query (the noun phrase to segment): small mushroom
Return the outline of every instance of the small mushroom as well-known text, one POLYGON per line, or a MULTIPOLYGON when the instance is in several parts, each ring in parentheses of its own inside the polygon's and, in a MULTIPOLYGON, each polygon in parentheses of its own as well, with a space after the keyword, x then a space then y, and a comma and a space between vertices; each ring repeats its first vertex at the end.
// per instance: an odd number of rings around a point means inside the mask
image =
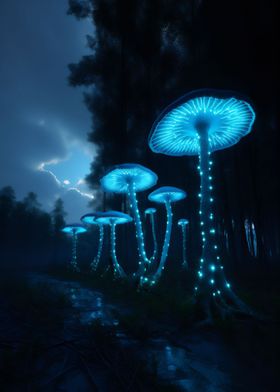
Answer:
POLYGON ((75 224, 69 224, 65 226, 62 230, 64 233, 71 234, 72 236, 72 258, 70 264, 72 270, 76 272, 79 272, 80 270, 77 263, 77 247, 78 235, 87 231, 85 227, 78 223, 73 223, 75 224))
POLYGON ((181 227, 182 233, 182 249, 183 259, 182 268, 184 269, 188 269, 187 255, 186 248, 186 229, 189 222, 187 219, 182 218, 178 220, 178 226, 181 227))
POLYGON ((157 183, 157 175, 149 169, 139 164, 131 163, 116 165, 103 176, 100 181, 101 185, 106 192, 123 193, 128 195, 130 205, 132 212, 136 230, 136 234, 139 256, 138 269, 136 275, 141 277, 145 273, 147 264, 150 264, 150 261, 146 254, 144 237, 141 218, 140 215, 136 193, 147 190, 157 183))
POLYGON ((113 265, 114 275, 119 278, 123 278, 127 276, 126 275, 123 269, 120 265, 117 259, 116 252, 116 225, 128 223, 132 221, 132 218, 127 214, 117 211, 109 211, 105 212, 99 213, 99 216, 95 218, 98 224, 105 225, 110 225, 111 249, 111 254, 113 265))
POLYGON ((155 219, 156 209, 151 207, 145 210, 145 215, 147 215, 150 217, 150 221, 152 230, 153 241, 154 245, 154 249, 152 257, 150 258, 150 262, 152 263, 156 260, 158 251, 158 246, 156 233, 155 226, 155 219))
POLYGON ((172 217, 173 215, 171 205, 173 203, 186 198, 186 192, 180 189, 175 187, 165 186, 166 187, 161 187, 149 194, 148 199, 153 202, 160 203, 165 205, 167 215, 167 219, 165 237, 162 250, 160 262, 156 272, 153 281, 157 282, 161 275, 163 269, 164 269, 166 261, 168 254, 168 250, 170 243, 171 234, 172 226, 172 217))
POLYGON ((94 213, 90 213, 86 214, 81 217, 81 221, 86 224, 90 224, 98 226, 99 232, 99 237, 97 254, 95 258, 93 260, 90 265, 90 269, 93 271, 96 271, 98 267, 101 257, 104 239, 104 229, 102 224, 95 221, 97 216, 98 218, 99 214, 100 213, 96 212, 94 213))

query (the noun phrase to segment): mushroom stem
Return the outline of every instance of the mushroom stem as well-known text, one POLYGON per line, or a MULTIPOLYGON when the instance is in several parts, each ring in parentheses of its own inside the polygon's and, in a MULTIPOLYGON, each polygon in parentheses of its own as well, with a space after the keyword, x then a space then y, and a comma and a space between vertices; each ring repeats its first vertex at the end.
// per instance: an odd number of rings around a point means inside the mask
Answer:
POLYGON ((182 225, 182 245, 183 261, 182 266, 184 269, 188 269, 187 255, 186 248, 186 225, 182 225))
POLYGON ((166 228, 164 242, 162 250, 160 262, 156 272, 154 276, 154 281, 157 281, 160 277, 165 266, 166 260, 168 255, 168 251, 170 242, 172 226, 172 211, 171 204, 169 200, 168 199, 165 203, 166 211, 167 215, 166 228))
POLYGON ((131 207, 135 225, 136 231, 136 236, 139 255, 139 264, 138 269, 136 273, 137 276, 143 277, 143 276, 146 271, 146 265, 151 263, 146 254, 146 253, 144 241, 144 236, 143 232, 142 223, 139 210, 138 207, 138 202, 136 196, 135 188, 133 184, 134 183, 130 183, 128 187, 128 195, 131 207))
POLYGON ((119 278, 125 278, 126 276, 126 275, 123 269, 118 262, 116 254, 116 233, 115 228, 116 230, 116 225, 115 223, 111 223, 110 227, 111 233, 111 254, 113 265, 114 275, 119 278))
POLYGON ((155 225, 155 220, 154 213, 150 214, 150 219, 152 230, 153 241, 154 245, 154 249, 153 254, 150 260, 151 263, 154 262, 157 256, 158 251, 158 247, 156 234, 155 225))
POLYGON ((211 195, 212 185, 212 176, 211 172, 212 162, 209 158, 210 157, 208 135, 206 132, 200 132, 200 164, 198 168, 199 170, 201 181, 199 197, 200 197, 200 223, 202 242, 202 254, 198 274, 201 284, 200 283, 201 294, 206 293, 215 297, 219 297, 224 289, 228 290, 230 286, 225 280, 219 254, 216 238, 214 224, 214 218, 213 207, 214 201, 211 195))
POLYGON ((73 230, 72 233, 72 254, 71 265, 71 269, 75 272, 79 272, 79 268, 77 264, 77 234, 75 230, 73 230))
POLYGON ((99 264, 102 252, 104 236, 104 229, 102 224, 99 224, 99 239, 97 255, 96 256, 92 262, 90 266, 90 267, 92 271, 96 271, 99 264))

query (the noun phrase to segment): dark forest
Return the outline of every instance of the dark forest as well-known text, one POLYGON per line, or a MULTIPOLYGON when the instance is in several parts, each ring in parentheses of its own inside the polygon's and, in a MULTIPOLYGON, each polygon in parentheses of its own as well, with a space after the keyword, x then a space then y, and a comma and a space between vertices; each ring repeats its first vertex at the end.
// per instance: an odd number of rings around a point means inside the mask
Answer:
MULTIPOLYGON (((278 171, 280 146, 278 104, 278 8, 275 1, 169 0, 64 0, 62 19, 88 28, 80 33, 86 50, 66 60, 63 82, 82 104, 89 123, 81 142, 93 149, 88 170, 75 186, 61 179, 52 168, 60 162, 57 151, 51 151, 52 134, 68 140, 65 130, 46 131, 45 138, 27 133, 26 143, 32 145, 38 139, 42 165, 37 165, 46 182, 27 181, 27 192, 19 180, 9 180, 12 166, 3 160, 0 178, 0 319, 0 367, 1 391, 12 391, 105 391, 273 392, 279 389, 280 255, 280 185, 278 171), (205 103, 203 115, 197 108, 187 113, 188 103, 196 105, 200 98, 205 103), (178 152, 172 154, 162 147, 165 142, 178 152), (197 153, 188 152, 192 142, 199 145, 197 153), (224 110, 221 115, 209 106, 211 102, 224 110), (236 125, 235 141, 228 142, 236 125), (233 120, 234 104, 240 110, 233 120), (185 133, 180 140, 179 126, 185 133), (229 121, 222 130, 222 121, 229 121)), ((3 108, 9 105, 8 93, 15 102, 18 98, 2 74, 3 108)), ((10 138, 4 111, 1 129, 1 146, 10 138)), ((52 25, 45 27, 51 47, 58 38, 52 25)), ((30 6, 27 1, 22 18, 35 29, 35 21, 27 16, 30 6)), ((74 167, 65 165, 64 179, 74 171, 74 167)), ((7 154, 21 155, 20 148, 10 152, 7 146, 7 154)), ((53 79, 48 94, 55 96, 53 79)), ((23 155, 22 168, 30 161, 23 155)), ((3 1, 3 14, 10 6, 3 1)), ((59 54, 54 50, 50 65, 59 54)), ((61 102, 61 112, 68 104, 61 102)), ((34 58, 39 55, 34 48, 34 58)))

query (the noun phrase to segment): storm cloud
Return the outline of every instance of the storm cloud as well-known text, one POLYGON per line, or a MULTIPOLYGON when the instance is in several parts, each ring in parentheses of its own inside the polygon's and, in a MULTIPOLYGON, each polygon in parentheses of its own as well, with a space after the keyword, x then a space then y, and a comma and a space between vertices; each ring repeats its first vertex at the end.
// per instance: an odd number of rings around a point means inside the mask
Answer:
POLYGON ((0 162, 1 166, 0 187, 7 185, 13 186, 19 200, 29 191, 36 192, 44 208, 50 210, 56 197, 64 198, 69 221, 78 219, 80 215, 86 211, 91 193, 82 180, 90 170, 90 163, 96 154, 95 147, 87 142, 87 134, 90 129, 90 116, 83 103, 82 91, 69 86, 67 80, 68 71, 67 65, 78 60, 87 51, 85 38, 86 34, 92 33, 92 27, 89 21, 78 22, 72 17, 67 15, 67 0, 30 0, 23 2, 16 0, 3 0, 0 6, 0 29, 1 51, 0 74, 0 162), (68 186, 68 177, 73 169, 75 164, 75 184, 71 179, 68 186), (63 169, 58 169, 63 162, 63 169))

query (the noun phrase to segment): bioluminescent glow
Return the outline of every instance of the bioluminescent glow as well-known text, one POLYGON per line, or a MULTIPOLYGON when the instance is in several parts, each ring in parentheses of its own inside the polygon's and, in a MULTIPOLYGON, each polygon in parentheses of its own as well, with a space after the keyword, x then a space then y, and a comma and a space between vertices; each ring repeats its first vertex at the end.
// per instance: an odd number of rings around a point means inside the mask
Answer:
POLYGON ((98 267, 101 257, 103 245, 104 239, 104 228, 102 224, 98 224, 99 232, 99 237, 97 254, 96 256, 93 260, 90 266, 90 267, 92 271, 96 271, 98 267))
POLYGON ((104 238, 104 230, 103 225, 97 222, 96 221, 96 217, 100 216, 100 213, 96 212, 94 213, 90 213, 85 215, 81 217, 81 221, 88 224, 93 224, 97 226, 98 226, 99 232, 99 237, 97 254, 94 258, 90 265, 90 269, 94 272, 97 270, 101 257, 102 253, 104 238))
POLYGON ((143 276, 150 261, 146 254, 144 237, 142 223, 138 206, 138 203, 136 195, 137 192, 146 190, 155 185, 157 181, 157 175, 147 168, 138 164, 129 163, 115 166, 100 180, 103 189, 108 192, 125 193, 128 195, 130 206, 132 212, 136 230, 136 234, 139 257, 138 268, 136 275, 141 277, 143 276))
POLYGON ((227 251, 229 251, 229 236, 228 232, 224 229, 225 246, 226 246, 227 251))
POLYGON ((110 225, 111 250, 111 254, 113 266, 114 275, 118 278, 125 278, 126 274, 121 266, 118 261, 116 253, 116 225, 128 223, 132 221, 132 218, 127 214, 117 211, 107 211, 99 214, 98 218, 97 216, 95 221, 101 225, 110 225))
POLYGON ((156 260, 158 251, 158 246, 156 233, 155 226, 155 219, 156 209, 154 208, 147 208, 145 211, 145 215, 147 215, 150 217, 150 221, 152 230, 153 242, 154 248, 152 256, 150 259, 151 264, 152 263, 156 260))
POLYGON ((109 192, 120 193, 127 193, 129 184, 134 184, 136 192, 143 191, 147 190, 153 186, 157 183, 157 175, 149 169, 139 164, 131 163, 116 165, 110 170, 104 176, 100 181, 103 189, 109 192))
POLYGON ((72 234, 74 231, 77 234, 83 233, 87 231, 87 229, 83 226, 77 223, 78 224, 70 224, 65 226, 62 230, 64 233, 68 233, 72 234))
POLYGON ((257 257, 257 239, 255 227, 254 223, 249 221, 249 219, 245 219, 244 225, 248 249, 250 253, 253 257, 257 257))
POLYGON ((219 296, 224 289, 229 287, 225 281, 223 267, 217 243, 213 209, 214 199, 211 193, 214 187, 212 183, 213 179, 212 168, 213 162, 210 157, 211 152, 227 148, 237 143, 240 139, 251 131, 255 118, 255 114, 251 105, 245 101, 239 99, 232 93, 217 91, 203 91, 199 90, 183 97, 165 110, 156 121, 152 129, 149 139, 149 145, 153 152, 174 156, 199 155, 198 171, 201 179, 200 191, 198 195, 200 202, 199 216, 200 220, 202 245, 202 254, 198 273, 199 283, 194 291, 198 291, 198 285, 206 292, 212 293, 213 296, 219 296), (216 268, 209 268, 210 264, 216 268))
POLYGON ((152 130, 149 140, 149 145, 153 152, 174 156, 195 155, 200 155, 201 146, 200 139, 201 133, 207 134, 208 150, 213 151, 224 149, 236 144, 241 138, 250 132, 255 119, 255 115, 253 109, 250 104, 242 100, 231 97, 221 98, 207 95, 188 99, 188 96, 184 97, 179 101, 175 102, 172 108, 167 108, 157 121, 152 130))
POLYGON ((178 226, 181 227, 182 233, 182 252, 183 260, 182 265, 183 269, 187 269, 188 268, 187 253, 187 244, 186 246, 187 241, 187 237, 186 233, 187 229, 187 226, 189 222, 187 219, 183 219, 183 218, 178 220, 178 226))
POLYGON ((252 246, 254 257, 257 257, 258 255, 257 237, 256 233, 256 229, 254 224, 252 221, 251 225, 252 241, 252 245, 254 246, 252 246))
POLYGON ((70 224, 65 226, 62 230, 64 233, 71 234, 72 236, 72 256, 70 264, 71 269, 76 272, 79 272, 80 270, 78 266, 77 259, 77 248, 78 234, 80 234, 86 232, 87 230, 86 228, 77 223, 78 224, 70 224))
POLYGON ((165 236, 160 260, 157 270, 153 278, 153 280, 157 282, 159 279, 165 266, 168 254, 168 250, 170 245, 170 241, 172 228, 172 218, 173 214, 172 212, 171 203, 184 199, 186 196, 186 192, 180 189, 175 187, 165 186, 166 187, 161 187, 149 194, 148 199, 153 202, 160 203, 164 204, 166 209, 167 217, 165 236))
POLYGON ((155 208, 151 207, 149 209, 148 207, 145 211, 145 215, 151 215, 155 214, 157 210, 155 208))

